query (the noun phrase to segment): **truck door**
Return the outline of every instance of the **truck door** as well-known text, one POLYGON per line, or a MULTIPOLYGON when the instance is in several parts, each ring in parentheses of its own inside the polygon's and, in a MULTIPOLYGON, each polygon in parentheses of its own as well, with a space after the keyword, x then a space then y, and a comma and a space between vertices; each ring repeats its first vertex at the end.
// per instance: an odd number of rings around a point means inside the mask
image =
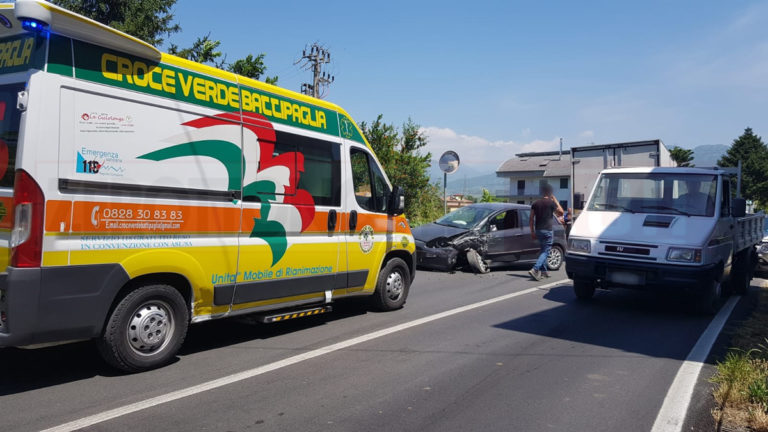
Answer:
MULTIPOLYGON (((259 145, 251 147, 244 138, 244 158, 246 167, 242 198, 242 222, 240 231, 239 276, 232 302, 232 310, 247 309, 277 302, 304 303, 323 300, 336 287, 341 237, 338 221, 341 204, 340 142, 312 137, 297 133, 251 126, 246 128, 256 132, 259 145)), ((249 133, 244 129, 245 138, 249 133)))

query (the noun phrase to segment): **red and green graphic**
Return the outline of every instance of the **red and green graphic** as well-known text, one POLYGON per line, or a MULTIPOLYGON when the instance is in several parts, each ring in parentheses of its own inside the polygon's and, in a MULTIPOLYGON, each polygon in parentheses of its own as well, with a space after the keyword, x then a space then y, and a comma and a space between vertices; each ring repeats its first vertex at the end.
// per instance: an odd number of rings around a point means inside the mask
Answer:
POLYGON ((243 123, 243 148, 228 140, 226 136, 239 136, 241 130, 240 115, 235 113, 223 113, 212 117, 204 117, 182 124, 196 129, 198 133, 184 134, 191 140, 139 156, 140 159, 160 161, 189 156, 210 157, 220 162, 227 169, 229 190, 242 190, 243 198, 256 198, 261 204, 259 218, 254 218, 254 225, 250 236, 263 239, 270 246, 273 266, 283 257, 288 247, 286 227, 302 232, 308 228, 314 218, 315 212, 314 200, 308 191, 297 188, 300 177, 304 170, 304 155, 299 152, 290 152, 274 155, 276 135, 272 125, 261 114, 245 113, 247 122, 243 123), (293 206, 300 216, 300 226, 291 227, 292 221, 282 213, 272 212, 273 203, 293 206))

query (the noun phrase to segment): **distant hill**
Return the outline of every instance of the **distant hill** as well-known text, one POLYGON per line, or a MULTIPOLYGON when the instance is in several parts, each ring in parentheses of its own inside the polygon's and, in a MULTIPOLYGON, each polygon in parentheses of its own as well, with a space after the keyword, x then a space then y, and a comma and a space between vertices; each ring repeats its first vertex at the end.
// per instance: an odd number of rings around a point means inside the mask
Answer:
POLYGON ((730 146, 717 144, 715 145, 704 145, 693 148, 694 154, 694 158, 693 162, 696 167, 711 167, 716 166, 719 159, 726 153, 730 146))

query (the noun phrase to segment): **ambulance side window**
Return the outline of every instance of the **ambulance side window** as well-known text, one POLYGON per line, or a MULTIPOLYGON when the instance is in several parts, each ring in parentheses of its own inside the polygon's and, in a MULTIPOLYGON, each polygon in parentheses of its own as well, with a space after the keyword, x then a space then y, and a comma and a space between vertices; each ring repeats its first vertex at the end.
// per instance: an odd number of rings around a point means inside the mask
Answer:
POLYGON ((303 157, 304 171, 299 173, 300 177, 298 184, 299 189, 307 190, 312 196, 315 205, 324 206, 340 206, 341 185, 340 176, 340 144, 302 136, 298 143, 298 151, 303 157))
POLYGON ((386 205, 390 190, 383 175, 378 167, 367 153, 361 150, 355 149, 351 149, 351 163, 353 175, 353 181, 355 197, 358 204, 361 208, 374 212, 386 212, 386 205))

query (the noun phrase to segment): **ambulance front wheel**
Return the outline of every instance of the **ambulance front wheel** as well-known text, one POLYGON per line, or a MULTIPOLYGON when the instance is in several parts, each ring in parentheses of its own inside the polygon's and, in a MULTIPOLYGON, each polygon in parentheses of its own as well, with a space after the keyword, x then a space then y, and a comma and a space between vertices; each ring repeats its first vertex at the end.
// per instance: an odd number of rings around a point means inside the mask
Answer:
POLYGON ((115 368, 128 372, 137 372, 163 366, 173 359, 185 338, 189 321, 189 313, 182 295, 170 285, 147 285, 130 292, 119 302, 110 316, 99 344, 99 350, 105 361, 115 368))
POLYGON ((408 295, 411 279, 408 267, 402 259, 398 258, 391 258, 382 269, 379 274, 375 291, 372 300, 374 308, 381 311, 389 311, 401 308, 405 303, 408 295))

